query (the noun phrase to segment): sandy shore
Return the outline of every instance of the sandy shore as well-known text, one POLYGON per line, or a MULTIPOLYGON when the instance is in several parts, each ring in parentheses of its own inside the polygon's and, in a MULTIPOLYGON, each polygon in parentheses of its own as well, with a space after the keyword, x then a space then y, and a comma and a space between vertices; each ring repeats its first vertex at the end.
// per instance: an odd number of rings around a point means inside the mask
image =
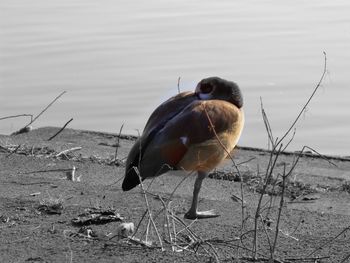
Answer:
MULTIPOLYGON (((242 230, 242 206, 236 197, 241 197, 241 184, 237 180, 237 174, 229 159, 204 181, 200 204, 200 208, 214 208, 222 215, 218 218, 195 221, 190 227, 198 239, 196 254, 191 246, 182 252, 173 252, 167 240, 169 227, 165 226, 163 211, 155 220, 163 237, 164 253, 158 248, 148 248, 114 236, 121 221, 89 225, 95 235, 87 236, 81 226, 72 225, 72 220, 87 209, 114 210, 122 216, 125 222, 133 222, 136 226, 147 209, 143 196, 138 188, 126 193, 121 191, 121 182, 124 172, 123 162, 135 140, 133 136, 124 136, 119 137, 118 162, 114 161, 117 139, 115 134, 66 129, 51 141, 46 140, 57 132, 59 128, 40 128, 25 134, 10 136, 0 135, 0 207, 0 227, 1 231, 0 262, 210 262, 211 258, 223 262, 237 258, 242 262, 248 262, 251 253, 255 213, 261 190, 261 182, 270 158, 270 153, 264 150, 241 147, 235 151, 234 155, 244 182, 245 224, 242 230), (43 209, 53 202, 60 204, 57 211, 43 209), (81 180, 70 180, 72 167, 76 167, 75 176, 81 180)), ((279 234, 275 256, 282 262, 315 262, 315 258, 322 258, 317 262, 349 262, 346 258, 350 253, 350 237, 348 229, 350 225, 350 158, 324 157, 308 154, 302 156, 286 184, 284 204, 279 225, 279 234), (314 261, 300 261, 309 258, 314 261)), ((149 188, 151 194, 147 197, 154 215, 163 208, 158 196, 169 197, 177 184, 186 177, 173 196, 171 204, 172 211, 181 218, 190 204, 194 177, 180 172, 173 172, 155 179, 149 188)), ((263 200, 268 205, 261 213, 270 223, 258 227, 258 247, 260 262, 269 257, 269 242, 274 238, 281 193, 281 181, 269 186, 263 200)), ((290 168, 298 156, 294 152, 280 155, 273 172, 276 178, 286 169, 290 168)), ((184 243, 189 237, 178 223, 172 223, 184 243)), ((160 245, 154 230, 149 232, 149 240, 153 242, 152 247, 160 245)), ((140 237, 147 227, 146 218, 141 224, 136 236, 140 237)), ((150 181, 145 181, 145 187, 149 186, 150 181)))

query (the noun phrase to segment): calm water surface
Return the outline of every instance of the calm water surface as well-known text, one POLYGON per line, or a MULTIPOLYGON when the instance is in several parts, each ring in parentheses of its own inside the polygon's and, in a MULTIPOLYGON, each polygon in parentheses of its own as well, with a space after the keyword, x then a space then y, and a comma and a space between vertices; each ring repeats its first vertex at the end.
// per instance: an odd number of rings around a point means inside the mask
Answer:
MULTIPOLYGON (((348 86, 350 82, 350 1, 319 0, 257 1, 170 1, 154 0, 146 1, 38 0, 0 0, 0 117, 25 113, 37 114, 59 93, 66 90, 66 94, 35 122, 35 127, 46 126, 61 126, 73 116, 72 128, 117 132, 124 122, 124 132, 135 134, 144 127, 147 118, 154 108, 168 97, 177 93, 177 78, 181 76, 180 90, 193 90, 197 82, 203 78, 215 75, 235 81, 241 86, 245 99, 246 126, 240 141, 241 145, 267 148, 267 137, 261 115, 260 101, 262 97, 275 136, 281 136, 288 128, 308 98, 321 76, 324 60, 323 51, 327 51, 328 63, 328 73, 321 87, 298 124, 295 137, 289 150, 298 150, 304 145, 310 146, 325 154, 350 155, 350 90, 348 86)), ((27 118, 0 121, 0 133, 10 133, 27 123, 27 118)))

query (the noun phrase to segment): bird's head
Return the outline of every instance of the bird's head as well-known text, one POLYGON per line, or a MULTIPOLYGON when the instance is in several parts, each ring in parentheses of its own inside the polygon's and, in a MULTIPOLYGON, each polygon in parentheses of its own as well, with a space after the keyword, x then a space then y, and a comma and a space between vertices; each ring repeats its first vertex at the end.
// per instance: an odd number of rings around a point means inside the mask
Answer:
POLYGON ((229 102, 240 108, 243 106, 243 98, 240 89, 236 83, 222 79, 218 77, 210 77, 201 80, 197 85, 195 90, 195 94, 202 100, 211 100, 215 99, 228 101, 229 102))

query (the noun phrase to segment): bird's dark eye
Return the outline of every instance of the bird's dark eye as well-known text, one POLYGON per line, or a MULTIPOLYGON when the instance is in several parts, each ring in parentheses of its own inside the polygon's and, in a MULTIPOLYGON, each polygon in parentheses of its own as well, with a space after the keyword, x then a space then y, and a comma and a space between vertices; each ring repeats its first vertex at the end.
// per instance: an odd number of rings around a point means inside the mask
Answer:
POLYGON ((202 84, 200 89, 202 93, 206 94, 211 92, 213 90, 213 86, 212 85, 208 83, 203 83, 205 84, 202 84))

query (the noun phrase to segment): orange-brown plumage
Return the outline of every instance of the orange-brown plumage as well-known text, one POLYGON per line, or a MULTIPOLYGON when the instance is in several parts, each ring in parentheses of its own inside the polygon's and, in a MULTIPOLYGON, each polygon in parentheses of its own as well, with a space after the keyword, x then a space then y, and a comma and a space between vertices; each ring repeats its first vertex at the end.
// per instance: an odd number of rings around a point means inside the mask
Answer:
POLYGON ((140 183, 135 167, 139 172, 142 180, 162 174, 171 169, 178 169, 190 171, 198 171, 198 176, 195 186, 193 204, 186 217, 191 218, 200 217, 200 213, 196 211, 197 198, 201 183, 206 173, 213 169, 223 160, 227 157, 227 153, 233 150, 240 136, 244 122, 244 115, 242 110, 243 100, 237 84, 215 77, 204 79, 198 84, 195 92, 185 92, 171 98, 159 106, 151 115, 146 125, 142 135, 137 141, 131 150, 127 160, 125 177, 121 188, 126 191, 131 189, 140 183))

